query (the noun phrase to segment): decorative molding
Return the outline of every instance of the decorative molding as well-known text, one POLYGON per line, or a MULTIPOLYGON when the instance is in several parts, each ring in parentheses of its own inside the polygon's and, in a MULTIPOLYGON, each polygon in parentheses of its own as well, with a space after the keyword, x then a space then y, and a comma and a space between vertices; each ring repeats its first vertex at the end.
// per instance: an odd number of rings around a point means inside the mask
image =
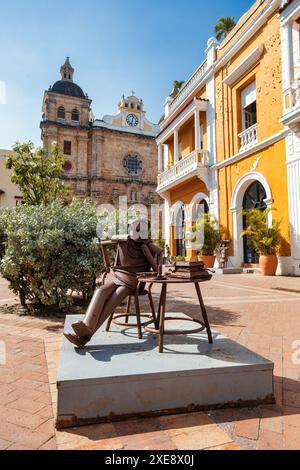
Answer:
POLYGON ((150 131, 145 131, 140 129, 118 126, 110 124, 104 122, 99 120, 95 120, 92 127, 95 128, 103 128, 108 129, 114 131, 122 132, 132 134, 148 137, 152 137, 155 138, 157 134, 157 133, 150 131))
POLYGON ((227 75, 224 80, 223 80, 225 84, 231 86, 245 73, 257 62, 258 62, 261 57, 263 53, 264 47, 265 46, 261 45, 257 47, 248 55, 248 57, 239 64, 232 72, 227 75))
POLYGON ((271 188, 265 176, 260 173, 256 172, 249 172, 242 177, 238 182, 235 187, 232 194, 231 209, 233 212, 237 208, 242 206, 243 199, 246 188, 250 185, 251 182, 258 181, 261 183, 266 191, 267 197, 265 201, 267 205, 273 204, 273 200, 271 188))
POLYGON ((238 52, 242 49, 242 48, 265 23, 267 18, 279 7, 280 0, 267 0, 266 5, 259 15, 255 17, 248 27, 240 35, 233 43, 229 49, 225 52, 215 64, 215 68, 217 69, 222 66, 229 62, 230 59, 238 52))
POLYGON ((225 167, 237 162, 253 154, 258 152, 271 145, 283 139, 288 135, 289 131, 288 129, 285 129, 273 135, 261 142, 247 150, 239 153, 215 165, 214 169, 215 168, 218 170, 225 167))
POLYGON ((300 0, 296 0, 290 1, 287 0, 282 2, 282 4, 280 14, 280 18, 281 22, 283 25, 294 20, 295 17, 299 14, 300 4, 300 0))
POLYGON ((253 172, 257 169, 258 166, 261 159, 261 157, 260 157, 256 158, 256 159, 253 164, 250 168, 250 171, 253 172))

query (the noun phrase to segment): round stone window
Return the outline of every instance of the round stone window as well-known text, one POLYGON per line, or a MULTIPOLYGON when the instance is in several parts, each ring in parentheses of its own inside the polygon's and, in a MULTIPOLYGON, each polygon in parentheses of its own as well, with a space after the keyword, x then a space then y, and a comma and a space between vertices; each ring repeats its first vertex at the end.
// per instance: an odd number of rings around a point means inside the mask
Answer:
POLYGON ((128 155, 124 158, 123 163, 124 168, 129 175, 132 176, 139 176, 143 171, 144 167, 143 160, 137 155, 132 154, 128 155))

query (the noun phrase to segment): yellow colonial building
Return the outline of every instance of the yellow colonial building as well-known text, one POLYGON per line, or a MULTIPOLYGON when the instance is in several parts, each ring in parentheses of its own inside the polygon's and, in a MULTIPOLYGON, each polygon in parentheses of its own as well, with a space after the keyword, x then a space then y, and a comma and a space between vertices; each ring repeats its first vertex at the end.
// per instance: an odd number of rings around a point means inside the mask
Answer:
POLYGON ((257 0, 238 22, 234 29, 220 45, 213 37, 208 42, 205 59, 176 96, 168 97, 165 104, 165 113, 157 140, 159 169, 158 192, 165 200, 165 236, 171 247, 171 254, 190 257, 194 255, 186 239, 187 226, 198 217, 197 207, 215 216, 231 241, 230 265, 236 267, 258 264, 258 258, 247 238, 241 238, 244 221, 240 214, 243 209, 270 207, 274 209, 269 216, 270 224, 273 218, 281 220, 283 242, 280 249, 278 274, 300 274, 300 255, 299 251, 300 221, 299 211, 300 207, 300 163, 295 164, 295 152, 290 149, 292 164, 286 156, 292 140, 300 153, 300 93, 300 86, 295 89, 296 70, 299 65, 299 1, 257 0), (299 133, 294 127, 299 121, 299 133), (286 20, 289 25, 287 32, 286 20))

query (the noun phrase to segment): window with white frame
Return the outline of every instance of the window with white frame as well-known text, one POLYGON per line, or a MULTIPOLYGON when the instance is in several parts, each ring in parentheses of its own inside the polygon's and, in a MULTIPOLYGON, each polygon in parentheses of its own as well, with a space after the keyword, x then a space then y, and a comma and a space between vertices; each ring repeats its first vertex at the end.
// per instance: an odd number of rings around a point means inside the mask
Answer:
POLYGON ((242 112, 242 121, 243 131, 251 127, 257 123, 257 114, 256 91, 256 82, 253 82, 248 86, 241 92, 242 112))

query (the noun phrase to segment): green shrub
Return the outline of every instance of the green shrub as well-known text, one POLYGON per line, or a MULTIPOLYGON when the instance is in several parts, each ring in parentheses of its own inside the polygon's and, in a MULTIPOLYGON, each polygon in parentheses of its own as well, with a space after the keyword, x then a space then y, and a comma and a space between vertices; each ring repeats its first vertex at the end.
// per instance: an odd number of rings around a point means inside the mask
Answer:
POLYGON ((6 221, 9 213, 9 209, 4 209, 0 208, 0 261, 3 257, 5 252, 5 243, 7 239, 6 234, 6 221))
POLYGON ((191 237, 186 239, 191 242, 197 250, 197 254, 201 256, 202 255, 211 256, 215 255, 216 249, 222 238, 223 232, 223 228, 218 226, 217 220, 210 214, 204 214, 203 218, 194 223, 189 229, 191 233, 191 237), (197 246, 200 239, 202 242, 202 246, 197 246))
POLYGON ((273 221, 270 227, 268 223, 268 216, 272 211, 271 207, 263 210, 259 209, 252 209, 243 211, 240 215, 246 217, 246 229, 242 232, 241 237, 248 236, 256 252, 260 255, 277 255, 280 246, 283 240, 281 234, 280 228, 281 222, 273 220, 273 221))
POLYGON ((67 307, 72 301, 71 293, 80 293, 85 297, 89 297, 94 289, 95 281, 100 274, 103 267, 101 249, 96 234, 97 220, 96 209, 92 203, 73 200, 69 206, 64 206, 62 202, 56 201, 47 206, 42 205, 38 206, 21 205, 14 209, 0 213, 0 228, 7 239, 5 245, 5 252, 0 265, 1 274, 10 282, 11 289, 20 295, 20 299, 23 306, 27 301, 36 303, 42 306, 57 306, 62 309, 67 307))

